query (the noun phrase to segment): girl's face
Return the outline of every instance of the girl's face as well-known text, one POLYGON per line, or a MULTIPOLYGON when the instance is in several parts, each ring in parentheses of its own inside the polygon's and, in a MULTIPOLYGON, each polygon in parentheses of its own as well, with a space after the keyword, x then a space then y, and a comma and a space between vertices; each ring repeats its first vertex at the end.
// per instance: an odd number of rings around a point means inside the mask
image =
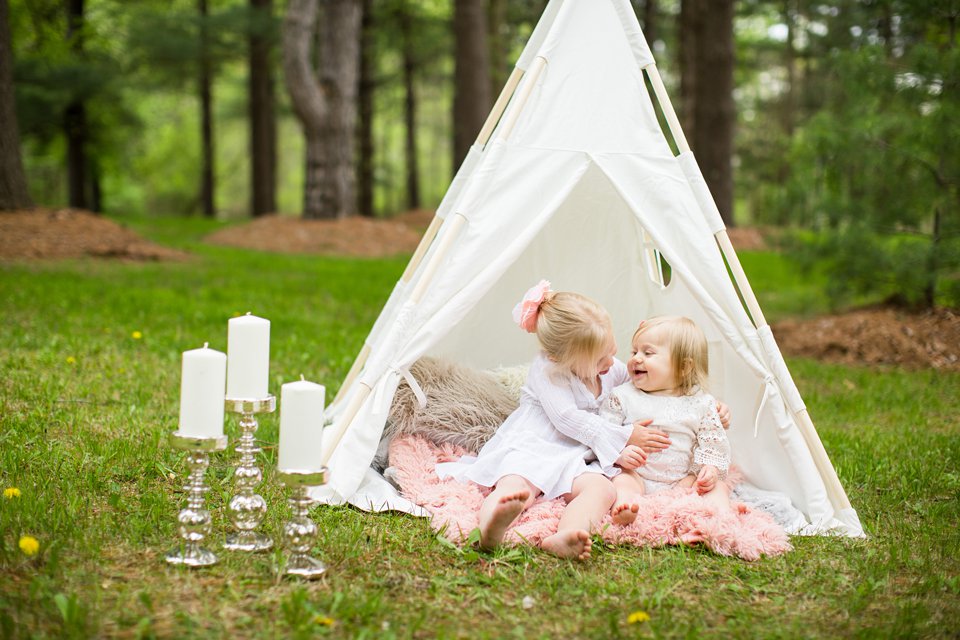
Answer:
POLYGON ((601 351, 601 357, 595 362, 596 375, 605 375, 613 365, 615 356, 617 351, 617 346, 615 340, 612 335, 608 333, 607 338, 601 351))
POLYGON ((673 395, 676 387, 675 373, 670 354, 670 346, 666 341, 662 331, 654 328, 643 332, 636 336, 632 344, 632 355, 628 363, 628 370, 633 384, 636 388, 648 393, 664 395, 673 395))

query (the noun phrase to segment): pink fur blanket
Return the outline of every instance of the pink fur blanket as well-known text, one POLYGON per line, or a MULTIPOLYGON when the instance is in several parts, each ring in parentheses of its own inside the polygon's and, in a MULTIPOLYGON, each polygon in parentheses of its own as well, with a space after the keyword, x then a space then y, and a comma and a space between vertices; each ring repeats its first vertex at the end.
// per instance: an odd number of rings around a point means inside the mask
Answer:
MULTIPOLYGON (((639 504, 639 513, 635 522, 627 526, 612 525, 607 515, 598 528, 600 535, 609 543, 652 547, 699 543, 716 553, 752 561, 764 556, 781 555, 792 548, 786 533, 768 514, 740 505, 728 512, 718 512, 703 501, 692 489, 672 489, 643 497, 639 504)), ((461 483, 452 479, 440 480, 435 473, 435 464, 441 459, 451 459, 467 452, 452 445, 437 446, 417 436, 395 438, 390 447, 389 458, 404 496, 427 509, 432 514, 431 525, 454 542, 462 543, 478 525, 478 509, 490 490, 471 483, 461 483)), ((545 500, 541 498, 522 514, 511 527, 505 540, 509 544, 527 543, 538 546, 543 539, 555 532, 564 506, 563 499, 545 500)))

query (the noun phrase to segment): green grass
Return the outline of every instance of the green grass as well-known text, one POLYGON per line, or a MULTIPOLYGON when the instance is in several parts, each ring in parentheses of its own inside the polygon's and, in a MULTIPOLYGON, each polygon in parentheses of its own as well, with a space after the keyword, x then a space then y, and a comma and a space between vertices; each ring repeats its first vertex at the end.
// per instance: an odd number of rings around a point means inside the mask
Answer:
MULTIPOLYGON (((225 351, 227 317, 250 310, 272 319, 271 389, 300 375, 334 385, 343 375, 406 261, 358 260, 275 255, 204 246, 199 239, 218 223, 144 218, 131 223, 141 232, 195 253, 187 263, 140 264, 87 260, 0 266, 0 485, 20 488, 21 498, 0 499, 0 637, 478 637, 482 638, 783 637, 951 637, 960 626, 960 539, 956 530, 960 500, 959 377, 955 374, 861 369, 791 359, 789 364, 834 464, 870 536, 867 540, 799 537, 791 554, 753 563, 718 557, 699 549, 598 548, 588 564, 569 563, 524 547, 486 556, 449 548, 421 520, 398 514, 370 515, 348 508, 322 507, 312 511, 322 533, 315 553, 331 566, 328 578, 314 584, 276 578, 273 553, 254 557, 221 551, 217 566, 194 572, 166 566, 162 555, 176 542, 175 517, 183 502, 184 460, 163 441, 176 427, 180 353, 205 343, 225 351), (32 535, 40 541, 40 554, 28 558, 17 547, 21 535, 32 535), (627 624, 633 611, 647 611, 649 622, 627 624)), ((775 319, 807 310, 818 300, 816 284, 799 280, 776 255, 747 253, 742 259, 762 305, 775 319)), ((275 413, 259 421, 266 479, 260 490, 271 506, 263 530, 277 532, 288 510, 273 474, 278 424, 275 413)), ((215 514, 213 540, 226 534, 222 507, 233 491, 229 457, 221 454, 210 468, 208 505, 215 514)))

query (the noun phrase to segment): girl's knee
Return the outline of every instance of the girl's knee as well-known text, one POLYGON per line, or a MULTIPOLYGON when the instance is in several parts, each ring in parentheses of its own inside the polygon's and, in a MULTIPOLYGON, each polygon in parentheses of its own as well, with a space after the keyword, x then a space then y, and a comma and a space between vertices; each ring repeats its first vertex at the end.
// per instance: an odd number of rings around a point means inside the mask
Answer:
POLYGON ((589 489, 594 500, 604 504, 608 507, 613 505, 616 500, 617 494, 617 487, 609 480, 605 478, 593 483, 589 489))

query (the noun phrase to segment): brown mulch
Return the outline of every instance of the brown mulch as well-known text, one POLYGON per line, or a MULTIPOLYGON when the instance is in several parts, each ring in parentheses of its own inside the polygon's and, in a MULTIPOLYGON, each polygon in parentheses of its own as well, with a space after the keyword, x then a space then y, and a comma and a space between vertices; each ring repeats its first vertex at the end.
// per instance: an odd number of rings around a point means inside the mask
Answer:
POLYGON ((113 221, 84 210, 35 208, 28 210, 0 212, 0 261, 91 257, 106 257, 140 261, 182 260, 189 256, 180 251, 149 242, 132 231, 113 221))
POLYGON ((756 227, 734 227, 726 229, 728 237, 730 238, 732 244, 737 251, 760 251, 770 249, 770 244, 767 239, 774 233, 770 230, 756 227))
POLYGON ((409 225, 395 219, 385 220, 356 216, 351 218, 332 220, 309 220, 284 216, 272 215, 258 218, 248 223, 219 230, 204 239, 210 243, 252 249, 289 253, 326 254, 361 257, 381 257, 414 252, 422 235, 422 231, 417 231, 409 225))
MULTIPOLYGON (((846 364, 899 366, 910 369, 931 368, 946 371, 960 371, 960 311, 945 309, 914 313, 885 306, 811 319, 782 321, 772 327, 783 354, 846 364)), ((385 220, 356 217, 343 220, 317 221, 272 215, 219 231, 206 238, 212 243, 270 251, 372 257, 412 253, 433 216, 432 210, 415 210, 385 220)), ((26 211, 0 212, 0 261, 69 258, 91 256, 138 260, 181 260, 188 255, 147 241, 122 225, 89 212, 70 209, 51 210, 40 208, 26 211)), ((769 230, 736 228, 727 231, 738 250, 753 250, 766 248, 769 230)))
POLYGON ((842 314, 803 320, 786 320, 772 325, 773 332, 784 355, 807 357, 835 363, 862 365, 893 365, 909 369, 932 368, 945 371, 960 371, 960 311, 942 308, 921 312, 913 312, 887 307, 859 309, 842 314))

